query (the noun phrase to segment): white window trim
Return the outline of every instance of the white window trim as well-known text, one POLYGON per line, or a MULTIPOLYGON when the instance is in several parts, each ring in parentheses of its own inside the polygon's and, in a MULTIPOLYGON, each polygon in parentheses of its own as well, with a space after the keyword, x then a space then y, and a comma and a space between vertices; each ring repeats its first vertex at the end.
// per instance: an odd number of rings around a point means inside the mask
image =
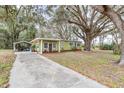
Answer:
POLYGON ((55 42, 45 42, 44 41, 44 45, 45 45, 45 43, 47 43, 47 47, 46 49, 45 46, 42 47, 45 49, 42 50, 48 50, 46 51, 50 52, 49 49, 49 44, 52 44, 52 51, 57 51, 58 50, 57 47, 57 43, 55 42), (55 43, 55 48, 54 46, 55 43))

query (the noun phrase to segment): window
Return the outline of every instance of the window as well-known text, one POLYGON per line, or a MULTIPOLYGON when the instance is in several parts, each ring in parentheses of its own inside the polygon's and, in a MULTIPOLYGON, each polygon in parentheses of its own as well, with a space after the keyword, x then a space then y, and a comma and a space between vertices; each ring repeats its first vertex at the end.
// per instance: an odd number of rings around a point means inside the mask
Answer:
POLYGON ((60 44, 61 46, 62 51, 64 49, 64 45, 63 42, 60 44))
POLYGON ((70 46, 74 45, 72 44, 74 43, 70 42, 70 46))
POLYGON ((72 47, 75 47, 76 42, 75 44, 75 42, 70 42, 70 46, 72 47))
POLYGON ((80 43, 77 43, 77 46, 80 46, 80 43))
POLYGON ((56 48, 56 43, 53 43, 53 48, 56 48))
POLYGON ((48 48, 48 43, 44 43, 44 48, 48 48))

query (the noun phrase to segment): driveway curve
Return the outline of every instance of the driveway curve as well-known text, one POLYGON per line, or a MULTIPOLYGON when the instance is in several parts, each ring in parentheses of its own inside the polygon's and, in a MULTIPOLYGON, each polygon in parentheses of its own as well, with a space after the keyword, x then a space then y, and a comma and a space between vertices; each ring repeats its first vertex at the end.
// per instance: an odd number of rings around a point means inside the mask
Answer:
POLYGON ((10 84, 10 88, 105 88, 107 87, 103 85, 80 74, 70 69, 56 63, 50 60, 45 57, 35 53, 29 52, 19 52, 21 53, 16 53, 17 55, 15 62, 11 71, 10 79, 9 84, 10 84))

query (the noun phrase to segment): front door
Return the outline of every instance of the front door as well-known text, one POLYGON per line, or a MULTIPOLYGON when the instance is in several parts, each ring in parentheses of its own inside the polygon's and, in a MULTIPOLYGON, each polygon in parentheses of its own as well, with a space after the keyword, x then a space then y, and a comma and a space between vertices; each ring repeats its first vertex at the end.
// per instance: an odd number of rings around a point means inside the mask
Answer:
POLYGON ((49 47, 49 52, 52 52, 52 44, 50 42, 49 47))

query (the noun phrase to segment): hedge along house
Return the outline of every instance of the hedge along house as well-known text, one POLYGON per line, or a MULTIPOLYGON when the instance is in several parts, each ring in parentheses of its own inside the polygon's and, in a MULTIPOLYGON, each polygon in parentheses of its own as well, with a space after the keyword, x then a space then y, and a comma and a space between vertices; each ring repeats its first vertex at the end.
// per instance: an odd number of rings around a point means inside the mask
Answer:
POLYGON ((32 45, 33 46, 31 47, 36 46, 34 47, 35 51, 42 53, 40 54, 47 52, 59 52, 63 51, 76 50, 81 50, 82 46, 81 42, 82 43, 81 41, 70 41, 59 39, 45 38, 37 38, 31 41, 32 45))

